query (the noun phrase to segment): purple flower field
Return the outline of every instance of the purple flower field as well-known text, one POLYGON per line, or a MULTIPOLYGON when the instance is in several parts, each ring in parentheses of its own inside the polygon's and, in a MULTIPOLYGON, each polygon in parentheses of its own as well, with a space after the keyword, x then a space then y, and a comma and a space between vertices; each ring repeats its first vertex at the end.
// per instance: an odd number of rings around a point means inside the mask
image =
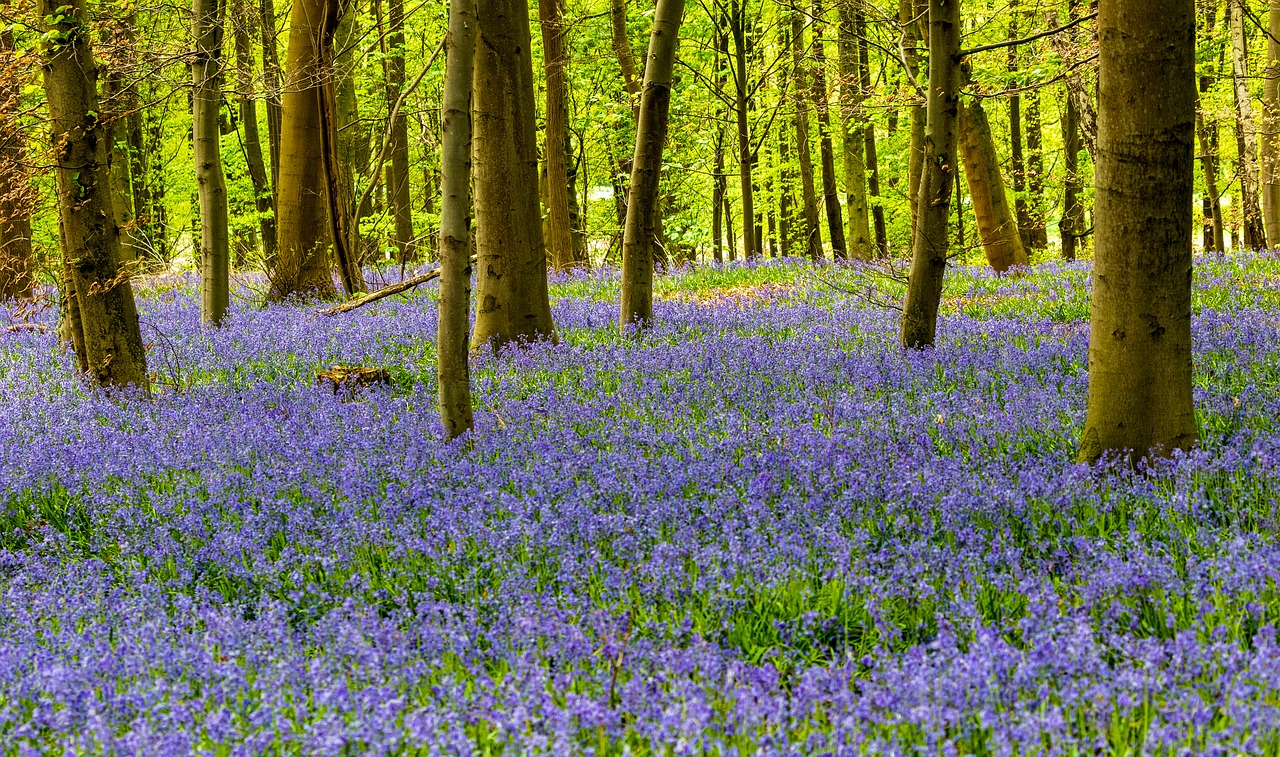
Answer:
MULTIPOLYGON (((1046 265, 1017 280, 963 268, 951 273, 937 351, 909 355, 896 348, 896 313, 870 304, 859 272, 785 264, 687 272, 661 280, 656 329, 636 339, 616 334, 616 280, 610 272, 557 280, 551 289, 560 341, 476 360, 477 432, 462 443, 444 443, 434 405, 435 298, 430 286, 330 320, 308 307, 236 308, 227 328, 202 330, 192 281, 177 279, 142 286, 138 300, 159 392, 151 403, 87 392, 51 332, 3 329, 16 316, 0 307, 0 740, 8 754, 248 755, 339 754, 1280 754, 1280 469, 1280 263, 1262 256, 1197 260, 1195 332, 1200 451, 1144 474, 1084 468, 1072 462, 1085 408, 1088 266, 1046 265), (335 363, 387 366, 394 385, 345 396, 315 386, 315 372, 335 363)), ((52 309, 33 320, 56 327, 52 309)))

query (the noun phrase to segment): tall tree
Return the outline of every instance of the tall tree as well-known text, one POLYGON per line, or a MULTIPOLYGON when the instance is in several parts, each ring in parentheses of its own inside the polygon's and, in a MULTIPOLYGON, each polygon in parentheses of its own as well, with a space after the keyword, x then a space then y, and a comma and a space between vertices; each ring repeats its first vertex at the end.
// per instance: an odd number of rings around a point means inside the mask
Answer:
POLYGON ((277 23, 274 0, 260 0, 260 20, 264 90, 268 130, 268 143, 271 171, 271 184, 273 192, 273 206, 278 207, 278 196, 281 136, 283 119, 282 108, 282 69, 279 61, 277 23))
POLYGON ((468 336, 470 302, 471 120, 471 101, 478 20, 475 0, 450 0, 442 121, 441 174, 442 192, 440 236, 440 288, 438 308, 438 399, 443 425, 451 439, 471 430, 474 424, 470 388, 468 336))
MULTIPOLYGON (((888 257, 889 247, 884 207, 878 199, 881 195, 879 166, 875 123, 868 120, 864 130, 864 152, 866 157, 867 175, 867 185, 870 201, 876 248, 880 257, 888 257)), ((869 42, 866 25, 865 13, 859 12, 855 18, 857 36, 859 40, 859 66, 860 86, 865 91, 870 91, 870 71, 869 42)))
MULTIPOLYGON (((1216 123, 1205 110, 1203 99, 1213 88, 1215 77, 1206 71, 1199 78, 1199 95, 1196 106, 1196 130, 1205 189, 1205 195, 1202 201, 1202 210, 1204 217, 1203 245, 1206 250, 1222 252, 1226 250, 1225 227, 1218 181, 1219 161, 1218 153, 1219 133, 1216 123)), ((1216 19, 1216 3, 1203 3, 1198 24, 1198 46, 1211 51, 1217 45, 1214 30, 1216 19)))
POLYGON ((1257 155, 1257 139, 1249 83, 1248 51, 1244 25, 1244 0, 1227 0, 1227 5, 1231 38, 1231 53, 1235 104, 1237 113, 1236 128, 1238 151, 1238 171, 1241 189, 1241 213, 1242 237, 1244 246, 1251 249, 1259 249, 1266 246, 1267 241, 1259 201, 1259 179, 1257 155))
POLYGON ((820 142, 819 146, 824 206, 828 222, 827 227, 835 258, 840 260, 848 257, 834 161, 834 151, 829 103, 829 95, 826 82, 826 60, 823 36, 825 30, 823 0, 813 0, 813 49, 810 82, 810 93, 818 120, 820 142))
POLYGON ((839 0, 838 57, 840 76, 840 98, 842 122, 844 172, 848 226, 847 242, 850 254, 856 259, 869 260, 872 256, 869 215, 867 197, 865 148, 866 118, 864 103, 867 93, 864 87, 856 33, 861 9, 855 0, 839 0))
POLYGON ((547 181, 547 218, 549 226, 550 256, 554 266, 561 271, 570 268, 582 261, 577 260, 574 249, 569 186, 568 134, 567 125, 569 92, 567 72, 569 54, 564 31, 564 0, 539 0, 539 18, 543 41, 543 53, 546 90, 546 114, 543 150, 547 181))
POLYGON ((804 25, 800 12, 793 12, 791 16, 791 45, 793 57, 793 75, 797 94, 794 98, 794 125, 802 194, 802 206, 807 254, 815 262, 824 258, 810 143, 810 131, 806 99, 803 95, 807 88, 807 77, 805 61, 804 25))
MULTIPOLYGON (((403 109, 396 113, 390 126, 390 161, 386 170, 386 184, 395 227, 395 241, 400 262, 416 259, 409 174, 409 147, 406 116, 403 109)), ((388 49, 386 57, 386 97, 389 109, 399 99, 405 85, 406 72, 405 59, 405 19, 404 0, 388 0, 388 49)))
POLYGON ((478 5, 479 35, 474 76, 473 107, 473 160, 478 268, 478 304, 472 344, 499 347, 518 339, 554 338, 547 283, 547 265, 539 204, 535 106, 528 8, 524 0, 481 0, 478 5))
POLYGON ((959 109, 960 69, 960 0, 929 0, 929 84, 927 92, 927 119, 923 170, 917 201, 919 213, 914 239, 907 291, 903 308, 900 339, 903 347, 916 349, 933 346, 935 340, 937 316, 949 251, 948 217, 956 170, 957 123, 959 109))
POLYGON ((899 0, 898 23, 901 30, 901 44, 904 55, 905 72, 912 89, 917 92, 920 98, 908 104, 909 142, 908 171, 908 198, 911 208, 911 239, 915 238, 920 210, 918 206, 919 189, 924 163, 926 116, 925 91, 919 85, 919 54, 917 45, 923 38, 923 27, 927 26, 928 15, 927 0, 899 0))
POLYGON ((1063 115, 1061 121, 1064 150, 1064 188, 1063 211, 1059 226, 1063 259, 1070 261, 1075 260, 1083 237, 1085 221, 1084 206, 1081 197, 1081 182, 1079 164, 1079 153, 1081 149, 1081 142, 1076 107, 1070 97, 1066 97, 1063 106, 1063 115))
POLYGON ((755 214, 753 167, 754 159, 749 122, 749 98, 747 55, 747 20, 746 0, 730 0, 730 25, 734 49, 734 59, 733 74, 735 86, 735 111, 737 126, 739 169, 743 223, 744 254, 748 259, 757 256, 761 251, 759 240, 755 234, 755 214))
POLYGON ((994 139, 988 117, 979 99, 960 109, 959 130, 966 176, 980 240, 990 265, 998 273, 1003 273, 1014 266, 1027 266, 1028 258, 1019 229, 1009 205, 994 139))
POLYGON ((1107 454, 1126 454, 1131 460, 1188 449, 1198 440, 1192 400, 1191 310, 1195 79, 1195 0, 1101 0, 1099 20, 1100 57, 1097 162, 1095 177, 1097 250, 1093 278, 1090 328, 1088 409, 1079 458, 1090 463, 1107 454))
MULTIPOLYGON (((28 176, 24 168, 25 140, 24 130, 18 122, 20 69, 26 64, 18 57, 12 30, 5 25, 0 31, 0 300, 29 297, 33 293, 34 281, 32 269, 34 261, 31 234, 31 206, 34 199, 28 176)), ((7 10, 7 3, 0 3, 0 19, 7 10)))
POLYGON ((1280 246, 1280 0, 1269 0, 1268 26, 1266 33, 1267 64, 1264 73, 1264 87, 1262 127, 1260 135, 1262 200, 1266 237, 1272 247, 1280 246))
POLYGON ((262 149, 253 72, 252 41, 251 31, 256 25, 257 11, 244 0, 236 0, 232 10, 237 79, 237 102, 244 154, 254 194, 254 204, 257 212, 264 256, 267 261, 275 260, 276 232, 273 197, 267 166, 262 149))
POLYGON ((92 48, 85 0, 40 0, 37 11, 43 20, 45 59, 43 70, 53 146, 63 254, 69 283, 67 297, 78 316, 76 347, 83 346, 79 361, 99 385, 149 388, 146 360, 128 269, 120 264, 120 230, 116 227, 109 169, 107 126, 98 118, 97 67, 92 48))
POLYGON ((229 303, 229 250, 227 185, 221 156, 219 115, 222 97, 221 88, 225 7, 223 0, 192 0, 192 34, 195 41, 195 52, 191 64, 193 87, 192 101, 193 145, 200 221, 201 317, 206 324, 219 325, 225 316, 229 303))
POLYGON ((663 148, 667 136, 674 64, 685 0, 659 0, 656 7, 645 72, 637 133, 626 225, 624 233, 620 313, 621 326, 643 325, 652 320, 655 231, 663 148))

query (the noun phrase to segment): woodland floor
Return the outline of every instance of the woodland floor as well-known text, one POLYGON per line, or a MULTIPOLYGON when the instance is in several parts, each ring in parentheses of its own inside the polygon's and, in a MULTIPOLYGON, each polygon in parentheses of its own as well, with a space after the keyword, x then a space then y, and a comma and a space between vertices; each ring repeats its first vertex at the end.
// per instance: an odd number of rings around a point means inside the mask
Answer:
POLYGON ((1140 475, 1073 464, 1085 407, 1088 265, 1045 265, 1018 279, 965 268, 950 272, 937 350, 907 355, 896 347, 895 291, 865 271, 782 264, 689 271, 661 279, 656 328, 637 338, 617 334, 614 273, 558 278, 551 289, 560 340, 475 361, 476 433, 462 445, 442 442, 434 407, 435 285, 330 319, 311 306, 237 307, 225 329, 201 330, 192 279, 149 279, 138 291, 157 394, 150 402, 85 392, 53 333, 8 323, 56 324, 56 312, 0 313, 0 738, 7 754, 719 754, 972 753, 993 754, 1270 753, 1280 751, 1280 510, 1280 261, 1259 256, 1197 260, 1194 318, 1199 452, 1140 475), (392 384, 351 394, 316 387, 316 372, 336 363, 387 367, 392 384))

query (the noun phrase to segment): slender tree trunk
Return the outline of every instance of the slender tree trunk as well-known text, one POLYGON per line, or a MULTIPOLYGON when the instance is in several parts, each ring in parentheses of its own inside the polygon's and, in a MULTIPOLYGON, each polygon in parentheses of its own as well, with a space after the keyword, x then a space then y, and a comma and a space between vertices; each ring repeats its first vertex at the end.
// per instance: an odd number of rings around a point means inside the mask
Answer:
POLYGON ((746 43, 745 35, 746 15, 744 5, 745 0, 731 0, 730 24, 733 38, 735 56, 734 75, 736 91, 735 105, 737 124, 739 168, 743 222, 744 257, 750 259, 758 255, 760 251, 755 235, 754 182, 752 172, 754 160, 748 118, 748 93, 746 43))
MULTIPOLYGON (((399 261, 403 263, 417 259, 412 213, 412 203, 409 176, 409 147, 406 115, 402 109, 391 124, 390 161, 387 167, 386 184, 395 227, 395 240, 399 261)), ((404 0, 388 0, 389 50, 386 69, 387 75, 386 95, 389 109, 399 99, 405 85, 406 71, 405 63, 404 0)))
POLYGON ((620 313, 620 323, 624 328, 630 325, 644 326, 653 319, 653 268, 655 236, 654 222, 657 212, 663 147, 666 140, 673 74, 679 31, 685 4, 685 0, 659 0, 656 8, 644 79, 631 182, 631 192, 624 235, 620 313))
MULTIPOLYGON (((864 131, 864 149, 868 174, 867 178, 869 195, 872 200, 870 208, 874 230, 876 248, 880 257, 888 257, 889 253, 887 230, 883 205, 878 201, 881 194, 880 185, 880 177, 875 127, 874 123, 867 121, 864 131)), ((871 91, 869 45, 864 14, 859 13, 856 19, 860 64, 859 68, 860 84, 863 91, 871 91)))
MULTIPOLYGON (((800 93, 794 97, 795 112, 794 123, 802 192, 802 206, 807 254, 816 263, 824 258, 811 152, 808 114, 805 99, 800 93)), ((803 20, 799 12, 791 15, 791 42, 794 68, 793 73, 796 92, 801 93, 808 87, 804 54, 804 29, 803 20)))
POLYGON ((276 231, 271 187, 262 148, 258 121, 256 96, 254 89, 252 49, 250 32, 256 11, 243 0, 238 0, 233 10, 234 40, 236 57, 238 110, 243 133, 242 139, 247 168, 253 188, 265 261, 275 260, 276 251, 276 231))
POLYGON ((932 346, 935 340, 938 311, 949 250, 948 217, 955 171, 960 80, 960 0, 929 0, 929 78, 925 148, 925 167, 917 200, 920 211, 913 247, 912 260, 901 325, 901 343, 903 347, 919 349, 932 346))
MULTIPOLYGON (((34 261, 31 233, 31 207, 35 199, 24 165, 25 136, 18 120, 19 84, 18 69, 26 64, 18 59, 12 29, 0 27, 0 300, 31 297, 34 289, 33 265, 34 261)), ((0 11, 8 11, 7 3, 0 6, 0 11)))
POLYGON ((823 0, 814 0, 813 11, 813 61, 810 92, 818 119, 820 142, 820 158, 824 205, 828 223, 827 227, 833 250, 834 257, 838 260, 846 259, 848 255, 834 161, 834 149, 832 135, 828 92, 826 84, 826 60, 823 36, 825 30, 823 0))
POLYGON ((220 85, 223 49, 225 8, 224 0, 192 0, 192 34, 195 41, 195 54, 191 65, 193 86, 192 105, 193 143, 200 223, 201 317, 204 324, 221 325, 229 305, 229 267, 230 263, 227 186, 221 155, 219 114, 222 97, 220 85))
POLYGON ((567 135, 568 84, 567 80, 568 52, 563 30, 564 0, 539 0, 539 17, 543 42, 543 52, 546 89, 546 115, 543 152, 547 176, 547 213, 551 259, 556 269, 566 270, 579 263, 574 254, 568 191, 568 164, 566 151, 567 135))
MULTIPOLYGON (((713 251, 715 261, 720 264, 724 259, 723 243, 724 213, 724 205, 727 195, 727 183, 725 158, 726 124, 728 117, 728 108, 718 106, 714 158, 714 169, 712 202, 713 208, 713 251)), ((728 35, 725 30, 725 16, 719 13, 716 33, 716 50, 713 81, 716 101, 723 102, 726 96, 726 86, 728 74, 728 35)))
POLYGON ((610 0, 611 38, 613 48, 623 79, 634 121, 638 121, 641 96, 641 83, 627 31, 626 0, 610 0))
POLYGON ((1237 113, 1238 170, 1241 187, 1241 208, 1244 246, 1250 249, 1259 249, 1265 247, 1267 242, 1259 200, 1257 153, 1257 141, 1249 86, 1248 53, 1245 37, 1242 4, 1245 0, 1227 0, 1231 37, 1232 64, 1235 102, 1237 113))
POLYGON ((1031 226, 1026 236, 1030 243, 1029 249, 1044 249, 1047 245, 1047 238, 1044 205, 1044 178, 1042 132, 1039 90, 1032 90, 1027 94, 1026 109, 1027 173, 1028 213, 1031 226))
MULTIPOLYGON (((1081 56, 1080 51, 1089 49, 1083 42, 1088 26, 1078 25, 1067 32, 1049 37, 1050 44, 1062 59, 1066 67, 1065 80, 1068 97, 1075 106, 1083 146, 1096 161, 1095 149, 1097 138, 1097 127, 1096 88, 1093 74, 1097 66, 1092 66, 1081 56)), ((1070 21, 1078 18, 1083 13, 1080 0, 1068 0, 1068 13, 1070 21)), ((1090 5, 1096 7, 1098 0, 1091 0, 1090 5)))
POLYGON ((1084 208, 1080 197, 1081 185, 1079 166, 1079 154, 1081 147, 1078 123, 1078 116, 1073 102, 1069 97, 1065 99, 1062 123, 1064 151, 1064 191, 1063 214, 1059 226, 1062 243, 1062 252, 1064 260, 1071 261, 1076 259, 1084 230, 1084 208))
POLYGON ((1266 44, 1267 52, 1264 79, 1263 118, 1261 136, 1262 195, 1266 237, 1271 247, 1280 246, 1280 0, 1269 0, 1269 17, 1266 44))
POLYGON ((262 38, 262 59, 268 132, 268 143, 271 171, 271 183, 273 194, 273 207, 278 207, 278 197, 281 137, 283 116, 282 109, 282 71, 278 56, 277 25, 274 0, 260 0, 260 26, 262 38))
POLYGON ((451 439, 472 429, 474 423, 470 387, 468 343, 471 271, 470 261, 471 163, 471 107, 478 20, 475 0, 450 0, 448 35, 446 39, 446 68, 443 103, 441 163, 442 194, 439 256, 441 273, 438 309, 438 398, 443 426, 451 439))
MULTIPOLYGON (((1031 248, 1031 224, 1026 196, 1026 172, 1023 148, 1022 109, 1022 97, 1016 89, 1008 98, 1010 143, 1011 181, 1015 196, 1015 206, 1016 220, 1024 248, 1031 248)), ((1019 58, 1017 45, 1009 45, 1007 67, 1010 74, 1009 86, 1016 88, 1019 84, 1019 58)), ((1011 0, 1009 6, 1009 15, 1010 19, 1008 36, 1011 41, 1019 39, 1019 22, 1021 14, 1018 5, 1018 0, 1011 0)))
POLYGON ((473 162, 477 232, 478 282, 478 306, 472 344, 497 348, 521 339, 555 338, 548 297, 546 256, 540 226, 535 102, 528 9, 524 0, 482 0, 478 5, 479 35, 474 76, 473 107, 473 162))
POLYGON ((120 265, 120 231, 116 226, 110 185, 107 128, 97 117, 100 110, 96 88, 97 67, 92 52, 85 0, 68 0, 56 8, 51 0, 40 0, 37 11, 43 20, 46 59, 43 69, 53 144, 64 259, 69 275, 68 300, 74 299, 85 347, 80 360, 100 386, 135 386, 147 391, 149 386, 145 355, 128 269, 120 265))
POLYGON ((1079 458, 1090 463, 1109 453, 1127 454, 1131 460, 1188 449, 1198 441, 1192 399, 1191 307, 1195 81, 1195 10, 1193 0, 1103 0, 1100 12, 1099 136, 1095 179, 1097 251, 1093 276, 1090 334, 1088 410, 1079 458))
POLYGON ((1028 258, 1015 218, 1009 207, 998 155, 987 115, 980 101, 976 100, 960 110, 959 131, 966 176, 980 240, 989 264, 998 273, 1003 273, 1013 266, 1027 266, 1028 258))
MULTIPOLYGON (((1215 80, 1214 75, 1200 75, 1199 80, 1199 94, 1196 106, 1196 128, 1206 191, 1202 204, 1204 216, 1204 246, 1206 250, 1226 252, 1225 229, 1218 178, 1219 167, 1218 146, 1219 141, 1217 124, 1207 119, 1202 103, 1203 97, 1212 90, 1215 80)), ((1203 4, 1203 26, 1198 28, 1198 43, 1203 49, 1212 51, 1216 44, 1214 29, 1217 17, 1215 4, 1203 4)), ((1222 49, 1218 46, 1220 60, 1222 49)))
POLYGON ((856 31, 861 10, 855 10, 856 0, 839 0, 838 54, 840 77, 840 92, 846 201, 848 212, 848 246, 850 254, 856 259, 869 260, 872 256, 867 195, 865 150, 866 114, 863 105, 867 94, 864 88, 856 31))
MULTIPOLYGON (((909 129, 908 184, 908 199, 911 209, 911 236, 915 238, 920 210, 918 206, 919 190, 923 169, 926 121, 926 111, 924 102, 913 102, 907 106, 909 129)), ((917 45, 923 38, 920 23, 916 20, 920 13, 921 2, 917 0, 899 0, 899 24, 902 29, 901 43, 907 68, 907 74, 914 87, 919 79, 919 56, 917 45)), ((924 18, 927 22, 927 11, 924 18)))

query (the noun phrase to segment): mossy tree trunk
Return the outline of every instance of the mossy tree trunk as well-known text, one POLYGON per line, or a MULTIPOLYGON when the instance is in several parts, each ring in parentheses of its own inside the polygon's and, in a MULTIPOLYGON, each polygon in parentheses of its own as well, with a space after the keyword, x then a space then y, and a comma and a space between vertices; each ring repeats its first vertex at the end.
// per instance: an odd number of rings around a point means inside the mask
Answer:
POLYGON ((978 235, 989 264, 998 273, 1004 273, 1014 266, 1027 266, 1028 257, 1018 225, 1009 205, 996 147, 987 115, 980 101, 976 100, 960 110, 959 131, 966 177, 977 225, 978 235))

